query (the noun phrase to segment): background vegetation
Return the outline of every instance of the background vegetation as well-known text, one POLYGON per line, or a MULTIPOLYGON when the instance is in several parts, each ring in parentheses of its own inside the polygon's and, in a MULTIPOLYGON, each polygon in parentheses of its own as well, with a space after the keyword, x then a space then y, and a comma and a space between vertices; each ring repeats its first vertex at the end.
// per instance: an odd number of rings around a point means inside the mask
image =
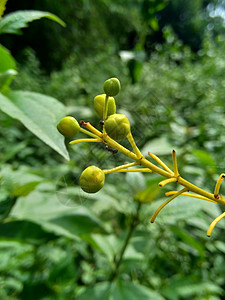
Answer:
MULTIPOLYGON (((98 194, 84 194, 79 187, 79 176, 86 166, 93 164, 103 168, 113 167, 128 160, 119 154, 113 155, 101 145, 80 144, 69 148, 70 161, 66 160, 55 151, 36 137, 19 122, 20 118, 12 118, 1 111, 0 152, 1 172, 0 215, 0 298, 5 300, 18 299, 94 299, 164 299, 175 300, 184 299, 213 300, 225 298, 224 260, 225 246, 224 230, 225 220, 219 223, 210 239, 205 236, 209 223, 225 208, 199 200, 180 197, 168 206, 159 216, 155 224, 150 225, 149 221, 155 209, 165 198, 166 187, 159 191, 157 183, 162 179, 152 174, 113 174, 108 176, 104 187, 98 194)), ((9 0, 5 14, 22 9, 34 9, 54 13, 67 23, 66 29, 49 20, 36 21, 23 31, 22 36, 4 34, 0 36, 1 44, 8 48, 17 60, 18 73, 11 86, 12 90, 24 90, 45 94, 59 100, 62 117, 68 114, 80 119, 88 120, 97 125, 99 121, 93 109, 93 98, 103 91, 103 83, 108 77, 116 76, 121 80, 122 90, 117 99, 118 111, 125 113, 130 119, 135 139, 146 155, 149 150, 158 155, 170 165, 172 161, 171 152, 175 147, 178 155, 178 165, 183 176, 197 185, 211 191, 219 175, 225 168, 225 144, 224 127, 225 99, 224 86, 225 56, 224 1, 138 0, 114 0, 14 1, 9 0)))

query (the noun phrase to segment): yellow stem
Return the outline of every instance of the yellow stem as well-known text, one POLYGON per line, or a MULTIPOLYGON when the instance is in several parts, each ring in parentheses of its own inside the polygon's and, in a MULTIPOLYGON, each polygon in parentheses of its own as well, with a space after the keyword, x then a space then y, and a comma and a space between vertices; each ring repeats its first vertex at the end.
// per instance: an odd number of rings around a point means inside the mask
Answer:
POLYGON ((103 115, 103 120, 105 121, 107 119, 108 105, 109 96, 107 95, 106 95, 104 104, 103 115))
POLYGON ((143 156, 136 144, 133 138, 133 136, 131 132, 132 131, 130 131, 127 136, 127 138, 129 141, 134 151, 138 158, 139 160, 142 156, 143 158, 143 156))
POLYGON ((188 190, 200 195, 201 195, 212 200, 217 202, 218 203, 225 205, 225 200, 222 196, 218 196, 220 197, 216 199, 214 196, 214 194, 208 192, 192 184, 186 180, 181 177, 178 177, 178 183, 188 188, 188 190))
POLYGON ((164 207, 169 203, 175 198, 182 194, 182 193, 187 191, 188 190, 187 188, 183 188, 183 189, 179 191, 174 195, 166 201, 156 210, 151 219, 151 223, 154 223, 155 219, 160 211, 161 211, 163 207, 164 207))
POLYGON ((102 136, 102 133, 93 126, 88 122, 87 123, 83 121, 80 122, 82 126, 84 126, 96 135, 101 138, 102 138, 103 134, 102 136))
MULTIPOLYGON (((136 161, 139 164, 145 167, 145 168, 149 168, 151 171, 160 175, 167 178, 172 178, 177 177, 177 182, 185 187, 186 189, 206 198, 210 201, 211 200, 214 202, 225 205, 225 198, 221 195, 217 195, 219 196, 215 197, 214 194, 208 192, 192 184, 180 176, 178 171, 176 157, 176 153, 173 149, 173 155, 172 153, 173 160, 174 174, 172 174, 170 169, 163 170, 143 157, 143 156, 139 158, 138 155, 129 150, 112 139, 106 134, 104 134, 104 135, 89 123, 85 123, 83 120, 80 124, 84 126, 100 138, 102 142, 103 142, 116 149, 125 155, 136 161)), ((161 164, 161 165, 164 169, 164 165, 161 164)), ((202 199, 204 198, 199 198, 202 199)))
POLYGON ((225 175, 223 172, 219 177, 219 178, 216 184, 214 192, 214 197, 217 198, 218 198, 219 190, 222 182, 225 177, 225 175))
MULTIPOLYGON (((109 96, 107 95, 106 95, 104 104, 103 115, 103 121, 105 121, 107 119, 108 105, 109 96)), ((105 126, 103 123, 103 135, 107 134, 106 133, 105 126)))
POLYGON ((161 187, 162 187, 169 183, 176 182, 177 182, 177 178, 168 178, 170 179, 166 179, 158 183, 160 184, 157 184, 161 187))
POLYGON ((176 177, 180 175, 179 174, 177 164, 176 156, 176 152, 174 149, 172 152, 173 166, 174 170, 174 174, 176 177))
POLYGON ((173 177, 173 174, 170 173, 164 170, 163 170, 146 159, 147 158, 141 157, 142 158, 138 159, 137 155, 121 145, 107 135, 106 134, 103 138, 103 142, 116 149, 125 155, 128 156, 139 163, 139 164, 144 166, 144 167, 148 168, 154 172, 161 175, 161 176, 169 178, 173 177))
POLYGON ((99 137, 97 135, 90 132, 82 128, 80 128, 80 132, 81 132, 90 136, 94 138, 95 138, 99 137))
POLYGON ((74 140, 68 143, 71 145, 73 145, 83 142, 102 142, 102 140, 97 138, 98 139, 91 139, 88 138, 84 139, 80 139, 74 140))
POLYGON ((123 169, 126 168, 137 165, 139 163, 135 162, 133 163, 126 164, 110 169, 103 170, 104 173, 107 174, 115 172, 119 172, 118 171, 123 169))
POLYGON ((172 170, 164 163, 158 158, 155 154, 148 152, 148 155, 152 157, 154 159, 168 172, 172 174, 174 174, 172 170))
POLYGON ((103 142, 107 144, 113 148, 116 149, 125 155, 133 159, 134 160, 139 162, 137 157, 135 153, 134 153, 128 149, 121 145, 117 142, 111 138, 110 138, 107 134, 103 136, 103 142))
MULTIPOLYGON (((192 194, 188 192, 184 193, 182 193, 182 196, 187 196, 200 199, 203 200, 212 202, 217 204, 217 202, 203 196, 199 195, 192 194)), ((170 191, 165 193, 166 196, 170 196, 175 194, 178 192, 176 191, 170 191)))
POLYGON ((210 225, 207 232, 207 236, 210 237, 214 228, 219 221, 223 218, 225 217, 225 212, 223 213, 214 220, 210 225))
MULTIPOLYGON (((150 169, 153 172, 167 178, 171 178, 175 176, 174 175, 167 171, 163 170, 152 163, 145 158, 140 158, 142 159, 138 160, 137 156, 132 152, 119 144, 109 137, 105 136, 103 140, 106 143, 110 146, 116 149, 122 153, 137 161, 143 166, 150 169)), ((218 203, 225 205, 225 198, 221 195, 220 194, 219 198, 215 199, 214 194, 208 192, 192 184, 180 176, 178 176, 177 181, 180 184, 187 188, 187 190, 191 191, 195 193, 210 199, 217 202, 218 203)), ((179 175, 176 163, 176 154, 175 156, 175 169, 178 175, 179 175)))
POLYGON ((145 158, 144 158, 140 160, 140 164, 151 169, 154 172, 164 177, 168 178, 172 178, 174 175, 164 170, 163 170, 149 161, 145 158))
POLYGON ((115 172, 141 172, 144 173, 142 172, 151 173, 153 172, 148 168, 138 168, 134 169, 123 169, 115 172))

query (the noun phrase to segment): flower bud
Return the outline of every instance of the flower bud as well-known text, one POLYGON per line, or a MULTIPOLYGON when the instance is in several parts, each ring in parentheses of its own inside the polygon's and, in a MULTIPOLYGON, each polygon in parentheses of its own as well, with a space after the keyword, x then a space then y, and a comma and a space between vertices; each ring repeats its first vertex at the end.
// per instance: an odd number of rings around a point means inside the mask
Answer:
MULTIPOLYGON (((94 99, 94 106, 95 110, 99 116, 103 119, 103 113, 105 102, 106 94, 100 94, 102 95, 97 95, 94 99)), ((116 108, 115 99, 113 97, 109 97, 108 102, 108 110, 107 114, 108 116, 116 113, 116 108)))
POLYGON ((88 193, 95 193, 97 192, 103 187, 105 179, 105 175, 103 171, 99 168, 95 166, 89 166, 83 171, 80 177, 80 185, 83 191, 84 191, 88 193))
POLYGON ((105 129, 107 133, 111 138, 115 140, 119 140, 123 139, 127 136, 130 131, 130 123, 126 116, 123 114, 114 114, 108 117, 108 118, 105 122, 105 129))
POLYGON ((116 78, 109 78, 111 79, 106 80, 104 84, 104 89, 105 93, 109 96, 115 96, 119 93, 120 89, 120 81, 116 78))
POLYGON ((68 117, 64 117, 57 125, 57 128, 60 133, 64 136, 66 137, 70 137, 74 136, 80 131, 80 127, 79 124, 76 119, 70 116, 66 116, 68 117))

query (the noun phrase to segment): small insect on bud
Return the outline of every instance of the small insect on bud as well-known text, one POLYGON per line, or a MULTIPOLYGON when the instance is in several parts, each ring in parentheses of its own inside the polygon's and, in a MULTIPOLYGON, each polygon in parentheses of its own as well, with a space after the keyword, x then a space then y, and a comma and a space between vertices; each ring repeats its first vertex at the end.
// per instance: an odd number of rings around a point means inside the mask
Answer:
MULTIPOLYGON (((102 95, 97 95, 94 99, 94 106, 95 110, 100 117, 103 118, 103 113, 105 102, 106 94, 100 94, 102 95)), ((107 114, 108 116, 114 114, 116 112, 116 108, 115 99, 113 97, 109 97, 108 102, 108 110, 107 114)))
POLYGON ((80 177, 80 185, 83 191, 84 191, 88 193, 95 193, 97 192, 103 187, 105 179, 105 175, 103 171, 99 168, 95 166, 89 166, 83 171, 80 177))
POLYGON ((80 126, 76 119, 71 116, 66 116, 68 117, 64 117, 57 125, 57 128, 60 133, 64 136, 69 138, 75 136, 80 130, 80 126))
POLYGON ((104 89, 105 93, 109 96, 115 96, 119 93, 120 89, 120 81, 116 78, 109 78, 111 79, 106 80, 104 84, 104 89))
POLYGON ((130 123, 126 116, 123 114, 114 114, 110 116, 109 116, 107 120, 105 122, 105 129, 107 133, 112 139, 116 140, 120 140, 126 138, 126 137, 130 131, 130 123))

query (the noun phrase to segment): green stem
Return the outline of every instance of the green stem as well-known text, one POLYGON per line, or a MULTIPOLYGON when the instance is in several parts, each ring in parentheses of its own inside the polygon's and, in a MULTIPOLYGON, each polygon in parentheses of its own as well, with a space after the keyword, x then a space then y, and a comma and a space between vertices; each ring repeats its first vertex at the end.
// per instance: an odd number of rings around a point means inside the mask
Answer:
POLYGON ((140 202, 138 202, 138 204, 136 212, 131 221, 130 227, 126 238, 123 246, 118 257, 118 258, 115 259, 115 266, 113 271, 110 276, 109 281, 113 281, 116 277, 118 273, 120 265, 121 265, 124 255, 126 249, 129 243, 131 237, 136 227, 138 226, 139 222, 139 213, 141 206, 142 203, 140 202))
POLYGON ((97 138, 98 136, 82 128, 80 128, 80 132, 81 132, 90 136, 94 138, 97 138))
POLYGON ((135 142, 132 134, 131 131, 130 131, 127 136, 127 138, 129 141, 134 151, 137 156, 138 160, 139 159, 143 156, 139 149, 138 148, 135 142))
MULTIPOLYGON (((103 112, 103 120, 104 122, 107 118, 108 108, 108 104, 109 96, 107 95, 106 94, 105 101, 103 112)), ((103 125, 103 134, 107 133, 106 132, 105 129, 105 125, 103 125)))
POLYGON ((133 162, 135 163, 126 164, 110 169, 103 170, 104 173, 107 174, 120 171, 120 170, 130 167, 134 166, 138 164, 137 162, 133 162))

